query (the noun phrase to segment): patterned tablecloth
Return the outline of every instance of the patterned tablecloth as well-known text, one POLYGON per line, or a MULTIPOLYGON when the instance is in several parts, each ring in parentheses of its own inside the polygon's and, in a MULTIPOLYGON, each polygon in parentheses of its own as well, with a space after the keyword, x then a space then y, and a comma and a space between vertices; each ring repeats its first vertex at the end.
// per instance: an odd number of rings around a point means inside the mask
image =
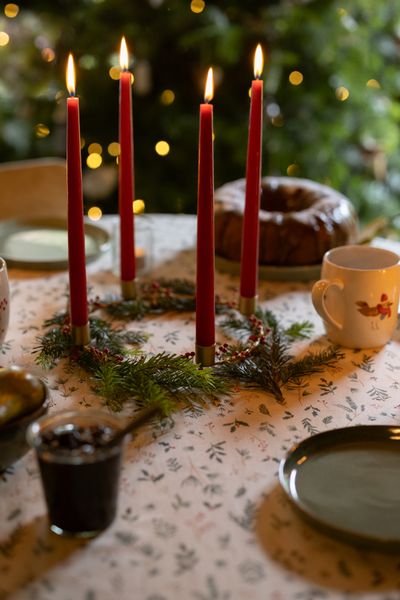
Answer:
MULTIPOLYGON (((348 351, 338 370, 316 375, 285 396, 287 402, 282 406, 264 392, 238 390, 230 402, 195 415, 177 414, 174 425, 153 439, 148 432, 129 444, 124 460, 117 520, 107 531, 89 543, 63 539, 49 533, 37 466, 32 451, 0 476, 0 598, 51 600, 101 600, 109 598, 151 600, 250 600, 369 599, 394 600, 400 598, 400 557, 362 551, 324 536, 302 522, 294 512, 278 485, 278 463, 294 443, 316 432, 339 427, 373 423, 398 424, 400 417, 400 333, 398 329, 391 343, 379 351, 348 351)), ((46 374, 36 366, 31 352, 44 320, 65 305, 67 272, 49 273, 11 270, 11 323, 1 359, 2 364, 18 364, 43 377, 51 389, 52 409, 98 406, 102 403, 91 391, 89 381, 67 373, 61 365, 46 374)), ((194 278, 195 217, 156 215, 147 217, 154 234, 154 274, 194 278)), ((263 282, 259 293, 264 307, 270 308, 284 323, 307 319, 315 324, 313 339, 295 345, 295 352, 323 348, 327 343, 321 322, 314 312, 310 299, 310 283, 263 282)), ((166 350, 180 353, 194 349, 194 314, 162 316, 130 325, 151 333, 148 351, 166 350)), ((112 271, 110 253, 91 264, 87 272, 92 293, 101 295, 120 289, 112 271)), ((238 282, 234 276, 216 273, 217 291, 226 297, 235 299, 238 282)))

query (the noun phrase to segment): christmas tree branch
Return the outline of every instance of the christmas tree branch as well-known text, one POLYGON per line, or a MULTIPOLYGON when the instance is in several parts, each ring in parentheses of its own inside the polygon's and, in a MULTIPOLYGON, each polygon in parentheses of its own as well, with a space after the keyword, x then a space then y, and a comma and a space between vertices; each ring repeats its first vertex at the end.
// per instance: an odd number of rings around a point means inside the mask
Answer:
POLYGON ((218 310, 226 315, 221 325, 224 331, 235 339, 218 347, 215 368, 201 370, 192 360, 193 352, 182 356, 163 352, 153 355, 146 355, 139 348, 148 337, 143 333, 112 327, 108 321, 95 317, 94 313, 99 310, 111 317, 119 319, 137 319, 149 314, 160 314, 173 310, 178 312, 195 309, 194 285, 190 282, 176 279, 142 283, 140 299, 127 301, 115 298, 106 300, 96 299, 90 302, 90 319, 91 345, 79 349, 72 345, 69 318, 66 313, 58 314, 44 322, 48 330, 39 340, 36 361, 45 368, 51 368, 59 359, 67 359, 70 368, 78 366, 90 374, 96 392, 115 410, 120 410, 127 400, 133 400, 138 404, 158 403, 166 414, 183 405, 197 410, 207 402, 214 402, 230 392, 230 380, 238 380, 248 386, 259 387, 274 396, 279 403, 285 403, 284 391, 294 388, 304 377, 335 367, 343 355, 335 346, 317 353, 309 353, 296 360, 290 352, 292 342, 310 337, 313 325, 307 321, 293 323, 284 329, 270 310, 260 310, 249 318, 239 315, 232 305, 217 299, 218 310))

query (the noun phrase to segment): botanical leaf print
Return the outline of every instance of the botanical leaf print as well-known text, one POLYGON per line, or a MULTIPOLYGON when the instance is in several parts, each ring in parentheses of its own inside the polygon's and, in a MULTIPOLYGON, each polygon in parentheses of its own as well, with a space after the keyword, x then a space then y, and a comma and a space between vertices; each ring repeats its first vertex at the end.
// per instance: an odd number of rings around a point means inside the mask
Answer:
MULTIPOLYGON (((360 551, 333 539, 303 522, 294 512, 279 485, 278 473, 281 460, 292 447, 315 433, 355 425, 382 424, 399 426, 400 329, 389 344, 377 350, 344 349, 339 371, 325 371, 301 378, 284 393, 285 404, 280 404, 267 392, 237 384, 234 395, 219 406, 203 406, 200 400, 153 427, 145 428, 126 444, 121 475, 117 516, 112 525, 91 542, 61 539, 48 532, 48 522, 38 467, 31 451, 0 474, 0 599, 31 600, 286 600, 342 600, 350 596, 362 600, 399 600, 399 556, 360 551)), ((44 320, 57 311, 65 312, 68 272, 11 272, 11 320, 6 342, 1 349, 2 365, 18 364, 45 380, 51 392, 51 410, 95 408, 105 410, 85 373, 74 373, 63 363, 50 372, 43 372, 34 362, 31 352, 44 320)), ((296 360, 311 351, 329 348, 323 325, 311 303, 311 282, 260 281, 259 298, 262 311, 271 311, 287 330, 294 323, 312 323, 313 328, 306 328, 310 338, 299 337, 306 330, 291 330, 298 336, 291 347, 296 360)), ((194 216, 146 215, 146 222, 154 226, 154 278, 182 278, 195 281, 195 250, 196 220, 194 216)), ((167 348, 180 355, 194 350, 195 313, 146 317, 137 323, 124 322, 124 329, 150 334, 142 349, 155 355, 167 348)), ((119 277, 110 271, 111 257, 105 253, 97 262, 89 264, 87 274, 93 297, 119 293, 119 277)), ((239 278, 218 271, 216 281, 219 298, 236 301, 239 278)), ((222 345, 226 338, 217 325, 217 343, 222 345)))

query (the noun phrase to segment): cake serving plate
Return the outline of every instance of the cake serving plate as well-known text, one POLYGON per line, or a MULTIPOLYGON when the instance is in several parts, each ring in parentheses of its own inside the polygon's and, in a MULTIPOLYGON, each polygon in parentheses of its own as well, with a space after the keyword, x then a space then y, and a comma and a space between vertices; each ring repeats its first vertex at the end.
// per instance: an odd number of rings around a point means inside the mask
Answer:
POLYGON ((280 483, 294 506, 305 519, 322 531, 363 548, 397 553, 400 549, 400 427, 380 425, 365 425, 331 430, 307 438, 290 450, 287 456, 281 462, 279 472, 280 483))
MULTIPOLYGON (((0 221, 0 254, 6 261, 8 267, 30 269, 49 270, 66 269, 68 265, 68 254, 67 223, 64 219, 48 217, 50 218, 23 218, 0 221)), ((102 228, 90 223, 85 223, 85 238, 86 258, 87 262, 93 261, 107 249, 110 243, 109 234, 102 228)))
MULTIPOLYGON (((277 281, 301 281, 305 282, 320 279, 321 264, 314 264, 316 265, 284 266, 279 266, 259 265, 259 278, 262 280, 277 281)), ((240 262, 230 260, 220 256, 215 256, 215 263, 216 267, 219 271, 234 275, 240 275, 240 262)))

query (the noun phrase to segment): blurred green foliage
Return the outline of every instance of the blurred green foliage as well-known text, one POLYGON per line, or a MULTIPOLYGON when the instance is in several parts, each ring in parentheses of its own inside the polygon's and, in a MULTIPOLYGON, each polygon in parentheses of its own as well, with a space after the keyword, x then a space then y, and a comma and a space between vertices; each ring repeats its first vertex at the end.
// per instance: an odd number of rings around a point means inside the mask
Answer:
POLYGON ((103 166, 90 173, 86 207, 97 204, 106 212, 116 212, 115 159, 106 153, 108 144, 118 139, 118 82, 110 79, 109 68, 117 64, 120 37, 124 34, 133 57, 136 196, 145 199, 147 212, 196 212, 198 106, 202 99, 207 66, 215 67, 215 186, 244 175, 253 55, 256 44, 261 41, 266 55, 263 173, 306 177, 326 183, 350 196, 363 219, 399 212, 400 184, 400 4, 396 2, 319 0, 310 1, 206 0, 203 12, 192 12, 190 0, 143 0, 136 2, 113 0, 31 0, 15 18, 0 17, 0 29, 10 36, 9 43, 0 47, 0 162, 36 156, 65 155, 65 65, 68 52, 72 50, 77 60, 77 88, 81 101, 81 128, 86 144, 82 154, 85 166, 88 144, 98 141, 103 147, 103 166), (157 140, 166 140, 170 145, 170 153, 163 157, 154 152, 157 140), (176 94, 173 104, 162 104, 161 93, 168 88, 176 94), (293 85, 288 78, 296 70, 304 76, 300 85, 293 85))

